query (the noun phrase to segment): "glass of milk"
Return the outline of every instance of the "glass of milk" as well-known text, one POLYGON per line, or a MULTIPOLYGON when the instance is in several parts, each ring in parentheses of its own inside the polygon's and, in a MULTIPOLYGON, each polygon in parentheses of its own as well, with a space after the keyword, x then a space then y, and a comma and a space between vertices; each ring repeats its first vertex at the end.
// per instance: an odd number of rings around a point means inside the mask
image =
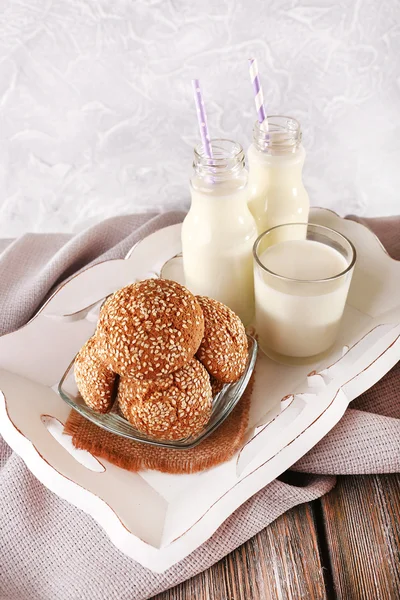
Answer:
MULTIPOLYGON (((273 227, 287 223, 307 222, 309 210, 309 198, 302 179, 302 171, 305 159, 305 151, 301 142, 302 138, 300 123, 294 118, 282 116, 268 116, 268 132, 256 121, 253 131, 253 142, 250 146, 248 152, 249 184, 249 207, 256 221, 259 234, 273 227)), ((284 236, 285 230, 277 230, 274 235, 284 236)))
POLYGON ((257 227, 248 207, 247 182, 247 175, 244 152, 240 144, 230 140, 218 139, 211 141, 212 157, 207 156, 202 145, 196 147, 194 151, 194 172, 190 182, 192 200, 190 210, 183 223, 182 232, 182 246, 184 271, 186 286, 195 294, 208 296, 218 300, 230 307, 247 325, 254 316, 254 293, 252 249, 257 236, 257 227))
POLYGON ((254 266, 256 313, 256 325, 260 346, 267 355, 279 362, 302 363, 306 359, 320 355, 326 351, 334 344, 345 305, 356 259, 356 252, 352 243, 341 234, 327 227, 305 223, 284 224, 266 231, 259 236, 254 246, 254 266), (276 238, 277 229, 283 234, 277 238, 285 240, 271 245, 271 237, 276 238))

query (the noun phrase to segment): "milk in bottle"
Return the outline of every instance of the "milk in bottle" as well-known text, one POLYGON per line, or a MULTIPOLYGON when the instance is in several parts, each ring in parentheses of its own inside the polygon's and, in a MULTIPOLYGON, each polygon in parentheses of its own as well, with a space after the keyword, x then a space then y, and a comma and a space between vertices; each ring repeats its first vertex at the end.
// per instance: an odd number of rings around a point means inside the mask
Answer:
MULTIPOLYGON (((249 193, 249 207, 256 221, 259 234, 273 227, 287 223, 300 222, 307 222, 309 210, 309 198, 302 180, 302 171, 305 158, 305 151, 301 143, 301 130, 299 122, 290 117, 278 116, 269 116, 268 121, 268 131, 256 121, 253 132, 253 143, 249 146, 248 155, 249 179, 248 183, 249 193)), ((276 232, 282 236, 284 231, 276 232)), ((273 242, 282 241, 277 239, 273 242)))
POLYGON ((196 295, 205 295, 221 301, 237 313, 245 324, 249 323, 254 313, 254 289, 252 259, 252 248, 257 236, 257 226, 248 206, 247 176, 243 148, 238 144, 229 140, 212 140, 212 158, 206 156, 202 146, 196 147, 194 157, 194 172, 191 181, 191 191, 192 201, 190 210, 184 221, 182 229, 182 243, 184 272, 187 287, 196 295))

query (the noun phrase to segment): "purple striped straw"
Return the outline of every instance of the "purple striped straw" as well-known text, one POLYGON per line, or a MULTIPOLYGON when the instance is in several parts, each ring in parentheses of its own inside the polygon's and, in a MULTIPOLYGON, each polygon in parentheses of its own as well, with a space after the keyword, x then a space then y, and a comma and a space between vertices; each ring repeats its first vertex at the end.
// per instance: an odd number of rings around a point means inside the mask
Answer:
POLYGON ((202 143, 205 153, 208 158, 212 158, 213 156, 209 133, 205 108, 204 102, 201 90, 199 80, 195 78, 192 82, 199 127, 202 143))
POLYGON ((256 108, 257 112, 258 119, 260 126, 264 131, 268 131, 268 121, 265 109, 264 102, 263 93, 261 83, 259 78, 257 60, 253 58, 249 59, 250 75, 254 90, 256 108))

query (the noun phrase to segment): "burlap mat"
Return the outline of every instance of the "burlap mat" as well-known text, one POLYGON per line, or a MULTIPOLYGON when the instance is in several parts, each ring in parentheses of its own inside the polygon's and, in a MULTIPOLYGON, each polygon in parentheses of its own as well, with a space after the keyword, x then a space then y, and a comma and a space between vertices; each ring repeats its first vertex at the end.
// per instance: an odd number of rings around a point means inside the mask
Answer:
POLYGON ((144 469, 151 469, 173 474, 193 473, 208 469, 228 460, 241 448, 245 440, 247 430, 252 388, 255 374, 253 373, 245 392, 238 404, 229 416, 216 431, 197 446, 186 450, 180 450, 158 447, 132 441, 104 430, 87 420, 78 413, 72 410, 65 425, 64 432, 72 436, 73 445, 77 448, 86 450, 99 458, 103 458, 116 465, 131 471, 138 471, 144 469))

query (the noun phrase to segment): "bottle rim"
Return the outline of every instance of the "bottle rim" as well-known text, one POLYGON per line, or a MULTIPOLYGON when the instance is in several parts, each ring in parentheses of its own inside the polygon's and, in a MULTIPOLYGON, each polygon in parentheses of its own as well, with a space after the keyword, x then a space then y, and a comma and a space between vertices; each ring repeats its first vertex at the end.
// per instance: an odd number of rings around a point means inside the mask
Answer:
POLYGON ((216 180, 223 179, 230 176, 237 176, 245 167, 245 154, 242 146, 237 142, 223 138, 215 138, 210 141, 213 157, 208 157, 202 144, 196 145, 194 149, 194 156, 193 167, 197 175, 204 177, 211 177, 216 180))
POLYGON ((302 138, 301 126, 298 120, 290 116, 272 115, 268 117, 268 130, 265 130, 260 123, 256 121, 253 128, 253 140, 256 147, 259 151, 272 154, 281 154, 295 152, 300 146, 302 138))

